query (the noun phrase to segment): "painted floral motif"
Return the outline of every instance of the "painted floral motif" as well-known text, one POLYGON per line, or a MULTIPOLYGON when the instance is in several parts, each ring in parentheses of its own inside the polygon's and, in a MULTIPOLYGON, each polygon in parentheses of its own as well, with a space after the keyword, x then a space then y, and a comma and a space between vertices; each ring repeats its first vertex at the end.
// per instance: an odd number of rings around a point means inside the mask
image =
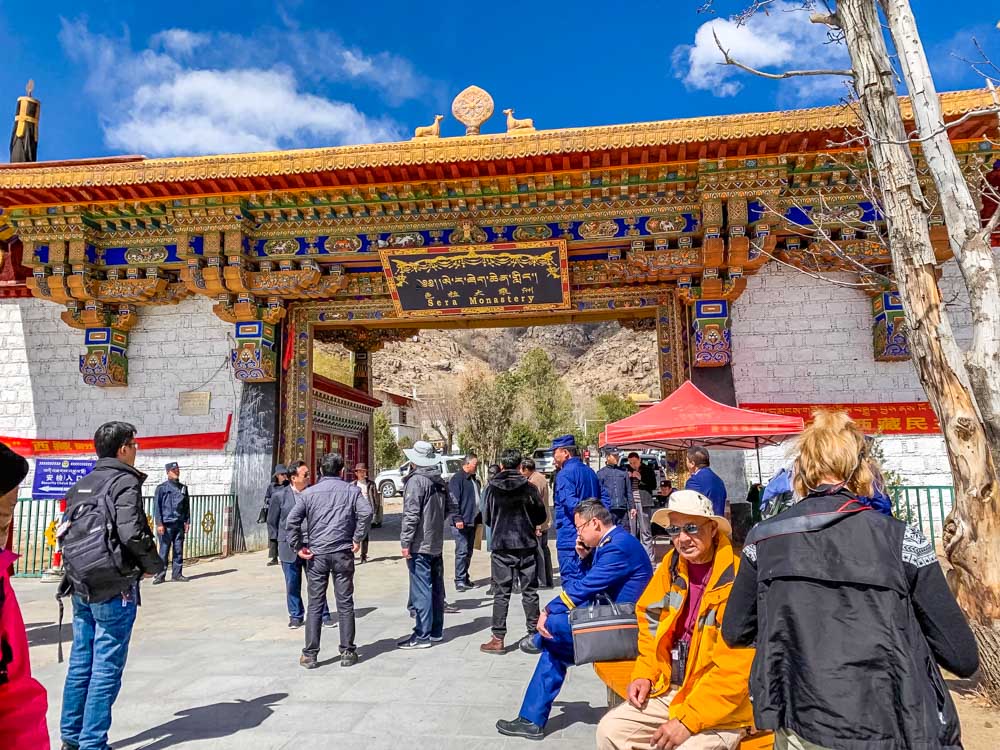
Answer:
POLYGON ((127 264, 131 265, 161 263, 167 259, 168 253, 167 248, 162 247, 136 248, 131 248, 125 251, 125 260, 127 264))
POLYGON ((283 238, 281 239, 272 239, 265 242, 263 248, 264 253, 268 256, 280 256, 295 255, 299 249, 299 244, 296 238, 283 238))
POLYGON ((583 239, 609 238, 618 235, 619 226, 615 220, 606 220, 604 221, 588 221, 582 222, 579 228, 579 235, 583 239))

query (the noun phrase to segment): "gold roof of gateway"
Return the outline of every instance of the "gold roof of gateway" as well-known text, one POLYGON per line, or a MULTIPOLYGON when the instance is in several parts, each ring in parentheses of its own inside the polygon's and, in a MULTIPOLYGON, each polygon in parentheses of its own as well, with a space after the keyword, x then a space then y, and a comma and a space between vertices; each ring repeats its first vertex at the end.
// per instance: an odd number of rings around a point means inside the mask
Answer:
MULTIPOLYGON (((849 104, 818 108, 678 119, 620 125, 545 130, 521 134, 500 134, 416 139, 411 141, 310 149, 173 158, 118 157, 70 162, 41 162, 34 164, 0 165, 0 190, 14 191, 0 205, 13 205, 28 192, 56 189, 230 180, 324 172, 350 172, 382 168, 498 161, 598 152, 756 140, 785 136, 850 129, 859 123, 855 111, 849 104)), ((952 118, 994 105, 988 90, 984 89, 943 93, 941 97, 945 117, 952 118)), ((974 121, 963 137, 977 137, 996 125, 974 121)), ((909 98, 901 98, 904 118, 912 118, 909 98)), ((693 148, 686 159, 705 158, 704 149, 693 148)), ((47 202, 37 193, 30 202, 47 202)), ((361 183, 373 182, 370 176, 356 180, 361 183)), ((827 147, 813 142, 812 149, 827 147)), ((749 157, 757 150, 744 149, 749 157)))

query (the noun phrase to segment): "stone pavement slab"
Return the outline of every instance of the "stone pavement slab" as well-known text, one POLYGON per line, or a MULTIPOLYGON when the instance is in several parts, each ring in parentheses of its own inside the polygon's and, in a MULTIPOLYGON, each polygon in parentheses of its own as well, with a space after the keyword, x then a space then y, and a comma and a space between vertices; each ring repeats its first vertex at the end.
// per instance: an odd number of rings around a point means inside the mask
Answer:
MULTIPOLYGON (((460 595, 453 589, 454 545, 446 541, 445 560, 447 598, 461 607, 461 613, 445 615, 445 641, 426 650, 403 652, 394 647, 413 627, 405 607, 409 582, 398 548, 398 515, 389 514, 385 526, 372 532, 371 562, 356 569, 357 639, 361 661, 347 670, 337 662, 338 629, 324 629, 320 669, 308 672, 297 665, 305 630, 288 630, 281 569, 267 566, 263 552, 186 565, 191 582, 184 584, 145 585, 121 694, 115 706, 111 740, 114 750, 271 750, 336 747, 340 750, 385 750, 414 747, 438 750, 502 750, 532 746, 528 741, 503 738, 495 732, 496 719, 515 717, 537 658, 514 650, 500 657, 479 653, 479 645, 489 639, 490 603, 485 594, 489 572, 488 553, 476 551, 471 574, 485 585, 460 595)), ((49 692, 49 726, 56 742, 66 664, 57 664, 55 585, 20 578, 14 582, 27 625, 35 674, 49 692)), ((594 727, 606 709, 606 691, 590 668, 572 668, 554 710, 544 748, 551 750, 593 747, 594 727)), ((514 595, 508 616, 509 642, 523 635, 524 621, 519 597, 514 595)), ((64 632, 67 658, 71 639, 70 610, 64 632)), ((555 593, 540 592, 543 604, 555 593)))

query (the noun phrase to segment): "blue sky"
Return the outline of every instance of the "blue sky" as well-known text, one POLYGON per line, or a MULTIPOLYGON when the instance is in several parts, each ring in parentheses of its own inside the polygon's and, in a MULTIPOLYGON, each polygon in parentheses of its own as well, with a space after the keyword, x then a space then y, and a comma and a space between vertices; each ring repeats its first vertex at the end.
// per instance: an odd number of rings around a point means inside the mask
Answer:
MULTIPOLYGON (((0 40, 6 61, 0 68, 0 89, 10 112, 30 77, 43 104, 39 158, 60 159, 126 153, 160 156, 332 145, 410 138, 413 128, 445 113, 442 135, 460 135, 463 127, 450 116, 451 99, 473 82, 491 92, 498 110, 483 132, 503 131, 501 110, 510 106, 541 128, 573 127, 836 103, 844 94, 844 83, 835 79, 801 79, 777 84, 717 66, 712 27, 739 58, 767 69, 843 66, 843 50, 823 42, 823 30, 808 23, 800 13, 778 12, 738 29, 725 18, 745 3, 718 0, 716 16, 697 13, 701 0, 560 3, 536 2, 468 3, 451 0, 355 2, 176 0, 170 3, 81 0, 74 2, 13 3, 0 0, 0 40)), ((982 86, 982 78, 952 55, 974 56, 972 37, 978 38, 1000 65, 1000 10, 981 0, 914 0, 913 4, 941 90, 982 86)))

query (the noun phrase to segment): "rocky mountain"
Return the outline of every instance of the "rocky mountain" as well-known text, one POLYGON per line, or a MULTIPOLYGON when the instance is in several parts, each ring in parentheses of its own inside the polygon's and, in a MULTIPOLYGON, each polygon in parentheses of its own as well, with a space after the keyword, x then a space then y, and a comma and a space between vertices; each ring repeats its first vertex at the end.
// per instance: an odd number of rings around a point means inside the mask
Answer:
POLYGON ((612 392, 620 394, 641 393, 658 396, 658 383, 655 353, 655 334, 651 332, 633 332, 612 322, 523 328, 456 330, 423 330, 407 340, 386 345, 373 359, 373 373, 376 386, 407 392, 416 387, 418 392, 456 392, 464 374, 473 368, 487 368, 498 373, 516 367, 522 354, 539 346, 549 353, 576 403, 583 404, 601 393, 612 392))

